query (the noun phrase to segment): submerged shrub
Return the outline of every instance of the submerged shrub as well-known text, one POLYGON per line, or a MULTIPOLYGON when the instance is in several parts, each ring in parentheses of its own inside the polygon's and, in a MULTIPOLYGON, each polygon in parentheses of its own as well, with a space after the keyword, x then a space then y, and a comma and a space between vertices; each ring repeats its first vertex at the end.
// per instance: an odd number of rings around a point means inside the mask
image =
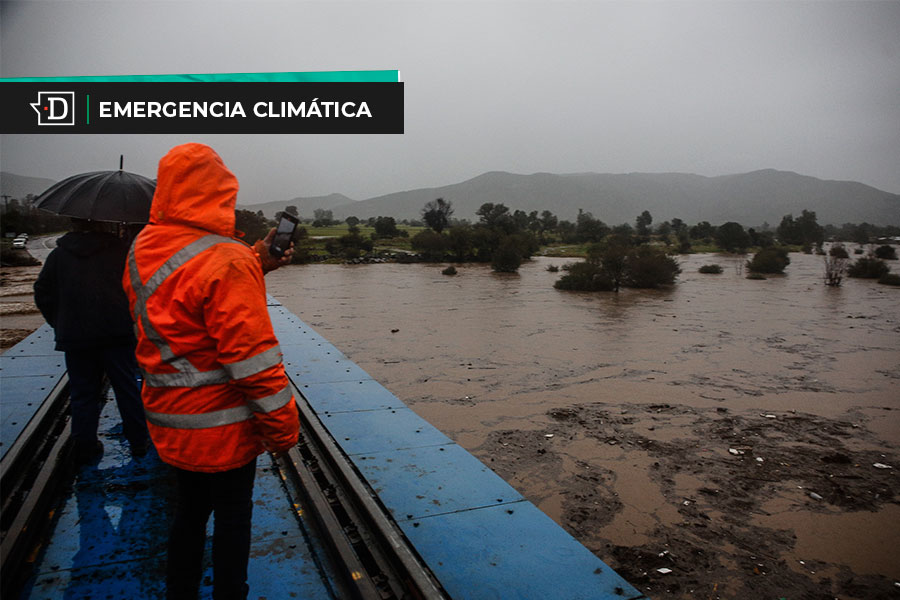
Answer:
POLYGON ((568 265, 567 273, 560 278, 554 285, 555 289, 574 291, 611 291, 615 289, 613 281, 603 273, 598 263, 591 261, 585 261, 568 265))
POLYGON ((442 270, 442 274, 447 275, 456 275, 457 271, 455 267, 451 265, 446 268, 442 270))
POLYGON ((848 268, 847 273, 849 277, 862 278, 878 279, 888 274, 890 269, 883 261, 870 255, 865 257, 860 258, 848 268))
POLYGON ((849 258, 844 250, 844 256, 832 252, 830 256, 825 256, 824 260, 825 268, 825 284, 829 286, 836 287, 841 285, 849 258))
POLYGON ((836 258, 849 258, 849 254, 844 246, 839 244, 836 244, 831 247, 828 253, 829 256, 836 258))
POLYGON ((877 258, 885 260, 897 260, 897 255, 896 251, 894 247, 890 245, 882 245, 875 249, 874 253, 877 258))
POLYGON ((492 255, 492 269, 497 272, 515 273, 522 263, 522 256, 516 242, 510 235, 502 241, 499 247, 492 255))
POLYGON ((723 272, 723 268, 717 264, 710 264, 708 265, 704 265, 699 268, 699 273, 710 274, 720 274, 723 272))
POLYGON ((754 255, 753 259, 747 262, 748 270, 754 273, 759 273, 774 274, 783 273, 785 268, 790 262, 787 249, 780 247, 768 247, 762 249, 754 255))
POLYGON ((900 286, 900 275, 894 274, 889 273, 882 276, 878 281, 878 283, 887 285, 896 286, 900 286))
POLYGON ((648 246, 638 246, 626 257, 626 270, 625 285, 629 287, 642 288, 655 288, 661 285, 673 284, 676 277, 681 271, 677 261, 659 248, 648 246))
POLYGON ((568 273, 554 284, 557 289, 585 291, 618 291, 619 287, 653 288, 674 283, 676 277, 682 270, 675 259, 665 253, 662 249, 649 246, 631 246, 626 240, 612 237, 603 244, 595 245, 588 250, 588 258, 583 262, 569 265, 568 273))
POLYGON ((752 272, 747 275, 746 279, 753 280, 766 280, 766 278, 763 274, 756 272, 752 272))

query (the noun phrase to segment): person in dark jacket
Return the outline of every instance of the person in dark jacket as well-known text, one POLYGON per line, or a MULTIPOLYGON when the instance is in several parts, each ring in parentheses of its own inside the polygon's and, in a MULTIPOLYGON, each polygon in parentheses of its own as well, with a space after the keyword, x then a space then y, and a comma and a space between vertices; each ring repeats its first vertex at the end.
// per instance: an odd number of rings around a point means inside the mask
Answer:
POLYGON ((34 285, 35 303, 48 323, 54 328, 57 350, 64 352, 69 379, 71 412, 71 428, 76 461, 89 462, 102 456, 103 447, 97 435, 101 405, 102 381, 105 372, 112 386, 123 425, 123 432, 135 457, 145 455, 150 443, 140 392, 139 373, 135 356, 136 338, 127 299, 121 285, 121 281, 128 249, 114 233, 105 231, 102 223, 73 219, 73 231, 60 238, 55 249, 49 255, 34 285))

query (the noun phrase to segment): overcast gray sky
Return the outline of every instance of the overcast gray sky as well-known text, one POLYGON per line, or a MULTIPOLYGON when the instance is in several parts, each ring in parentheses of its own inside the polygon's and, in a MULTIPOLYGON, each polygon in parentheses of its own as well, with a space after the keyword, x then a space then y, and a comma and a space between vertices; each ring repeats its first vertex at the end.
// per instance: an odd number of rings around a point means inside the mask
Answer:
POLYGON ((175 144, 197 140, 214 146, 241 181, 241 204, 341 192, 357 200, 406 189, 453 184, 493 169, 514 172, 689 172, 710 176, 770 168, 794 171, 825 179, 855 180, 898 194, 900 186, 900 2, 461 2, 439 1, 397 2, 184 2, 145 1, 71 2, 3 2, 0 14, 0 75, 6 77, 334 70, 400 69, 405 85, 405 135, 340 136, 145 136, 4 135, 0 141, 0 168, 21 175, 59 179, 78 172, 118 167, 118 154, 126 155, 126 169, 154 177, 158 159, 175 144))

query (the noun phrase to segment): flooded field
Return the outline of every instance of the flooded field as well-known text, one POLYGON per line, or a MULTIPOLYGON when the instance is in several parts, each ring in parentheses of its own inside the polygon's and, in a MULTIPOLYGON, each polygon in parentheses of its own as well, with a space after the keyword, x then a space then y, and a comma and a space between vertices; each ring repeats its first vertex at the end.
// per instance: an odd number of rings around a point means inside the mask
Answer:
POLYGON ((559 275, 546 270, 567 260, 541 257, 523 266, 518 275, 493 274, 487 266, 458 266, 458 276, 442 276, 443 265, 290 266, 267 276, 269 291, 415 410, 486 463, 639 588, 654 598, 897 598, 900 593, 900 485, 900 290, 868 281, 848 280, 837 290, 822 284, 823 258, 792 253, 787 275, 747 281, 742 259, 700 254, 683 258, 679 283, 670 290, 591 294, 560 292, 551 287, 559 275), (696 269, 714 261, 725 267, 721 275, 701 275, 696 269))
MULTIPOLYGON (((900 290, 865 280, 848 280, 838 289, 824 287, 822 257, 792 253, 787 275, 747 281, 742 259, 710 255, 682 256, 679 283, 669 290, 587 294, 555 291, 549 266, 566 264, 566 259, 539 258, 523 266, 517 275, 494 274, 487 266, 463 265, 455 277, 441 275, 442 265, 289 266, 267 276, 268 290, 406 403, 497 472, 651 598, 879 599, 900 597, 900 315, 900 290), (721 275, 699 275, 699 266, 715 262, 725 267, 721 275)), ((0 304, 3 334, 25 335, 43 322, 32 303, 30 287, 38 268, 3 269, 0 304)))

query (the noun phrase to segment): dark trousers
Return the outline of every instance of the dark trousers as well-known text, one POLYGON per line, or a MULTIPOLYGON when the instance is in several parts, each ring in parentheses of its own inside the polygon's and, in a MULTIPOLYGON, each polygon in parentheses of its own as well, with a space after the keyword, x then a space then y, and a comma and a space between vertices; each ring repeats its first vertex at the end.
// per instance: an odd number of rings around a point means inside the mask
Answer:
POLYGON ((116 401, 123 425, 123 433, 131 446, 148 444, 149 436, 141 396, 140 385, 137 379, 139 373, 133 347, 127 345, 105 348, 94 348, 65 351, 65 359, 68 372, 71 410, 71 427, 73 440, 77 445, 90 446, 96 442, 101 406, 102 379, 105 372, 114 390, 116 401))
POLYGON ((177 481, 177 504, 168 547, 167 576, 167 600, 196 600, 202 573, 202 562, 206 536, 206 527, 210 514, 214 514, 214 526, 212 556, 213 562, 213 596, 215 600, 246 599, 249 589, 246 582, 251 534, 252 496, 256 465, 256 458, 246 465, 232 470, 213 473, 193 472, 175 468, 177 481))

